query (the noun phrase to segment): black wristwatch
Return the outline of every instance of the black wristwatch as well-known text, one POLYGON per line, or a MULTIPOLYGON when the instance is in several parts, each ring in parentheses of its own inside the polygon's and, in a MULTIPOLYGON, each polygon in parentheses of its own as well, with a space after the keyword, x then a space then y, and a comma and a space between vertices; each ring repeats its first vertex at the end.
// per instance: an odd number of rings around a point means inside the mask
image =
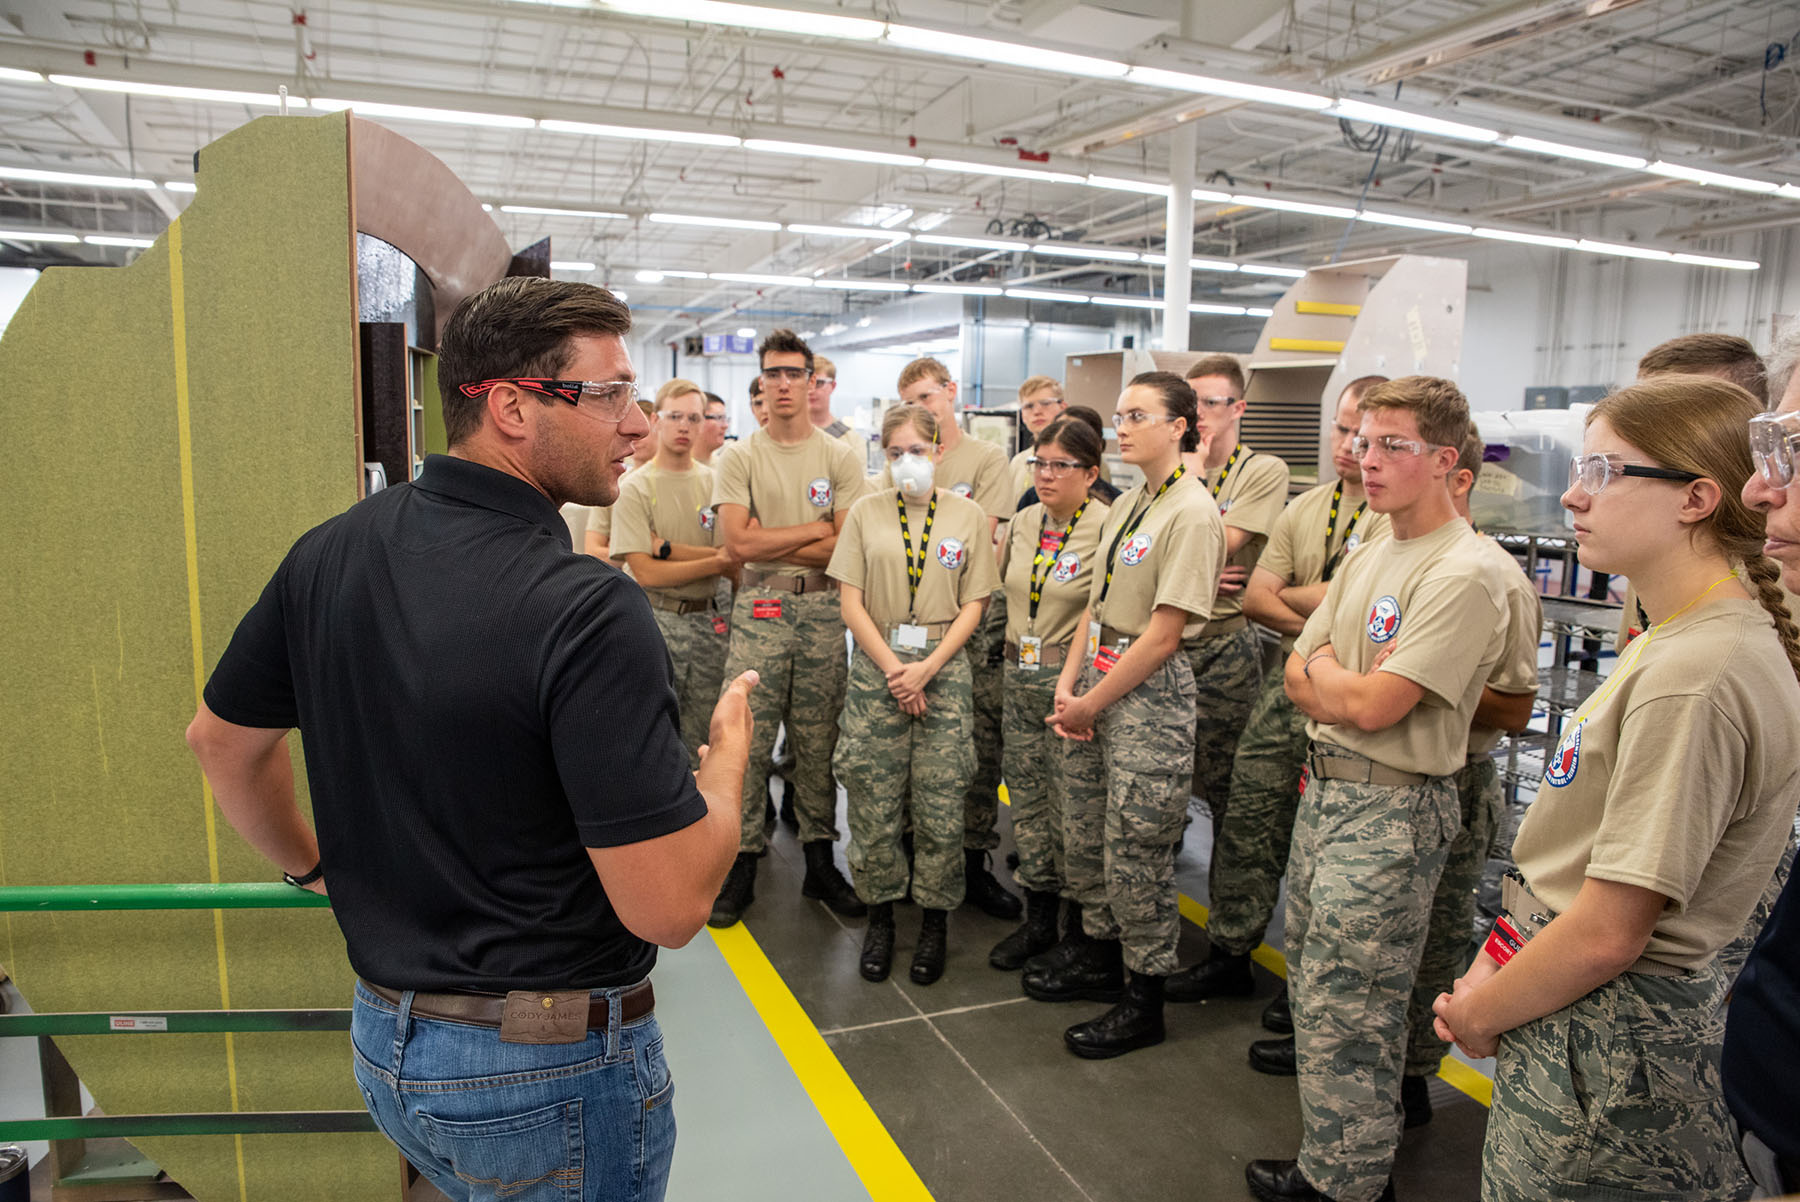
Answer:
POLYGON ((671 557, 672 551, 672 544, 670 540, 664 539, 655 553, 655 558, 659 560, 667 560, 671 557))
POLYGON ((302 876, 297 877, 285 872, 281 875, 283 882, 294 887, 304 888, 321 879, 323 875, 322 861, 310 871, 302 876))

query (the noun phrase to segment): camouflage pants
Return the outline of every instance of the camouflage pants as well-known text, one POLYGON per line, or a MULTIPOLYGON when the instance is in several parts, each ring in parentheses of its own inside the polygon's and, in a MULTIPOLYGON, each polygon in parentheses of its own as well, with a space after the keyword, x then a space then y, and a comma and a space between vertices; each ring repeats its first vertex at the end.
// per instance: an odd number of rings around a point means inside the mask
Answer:
POLYGON ((968 782, 965 798, 964 848, 988 851, 998 846, 998 790, 1002 774, 1003 645, 1006 618, 1003 594, 995 593, 978 628, 965 645, 965 654, 972 673, 973 711, 973 742, 977 764, 968 782))
POLYGON ((798 758, 793 778, 800 840, 835 840, 836 790, 831 768, 845 692, 846 666, 843 623, 835 590, 798 595, 765 588, 742 589, 734 606, 724 678, 728 682, 750 668, 759 671, 762 683, 750 695, 754 732, 744 784, 740 852, 759 853, 765 846, 763 823, 771 769, 770 754, 779 724, 784 726, 798 758), (773 600, 781 601, 780 617, 760 619, 751 618, 752 602, 773 600))
MULTIPOLYGON (((1100 713, 1091 742, 1064 740, 1064 895, 1084 904, 1083 927, 1091 937, 1121 940, 1126 967, 1140 974, 1165 976, 1175 970, 1180 921, 1173 860, 1185 823, 1191 760, 1195 687, 1187 659, 1178 653, 1166 660, 1145 681, 1100 713)), ((1090 662, 1082 674, 1081 692, 1092 689, 1100 675, 1090 662)))
POLYGON ((1722 1098, 1719 1058, 1723 1027, 1719 1009, 1728 983, 1716 963, 1677 978, 1625 973, 1564 1008, 1501 1036, 1483 1160, 1481 1202, 1536 1202, 1543 1199, 1719 1200, 1748 1198, 1751 1186, 1738 1155, 1733 1124, 1722 1098))
POLYGON ((1063 758, 1062 741, 1043 719, 1054 711, 1054 696, 1060 665, 1028 672, 1011 663, 1004 664, 1004 741, 1003 772, 1008 791, 1012 832, 1020 860, 1016 876, 1025 888, 1041 892, 1061 892, 1063 850, 1061 769, 1063 758))
POLYGON ((1796 855, 1796 838, 1791 830, 1787 846, 1742 932, 1718 952, 1718 960, 1728 984, 1734 984, 1757 938, 1760 934, 1790 876, 1796 855))
POLYGON ((684 615, 654 607, 652 612, 670 653, 680 716, 682 739, 688 750, 691 769, 698 767, 698 748, 708 741, 711 715, 722 689, 722 680, 730 633, 715 631, 713 614, 708 611, 684 615))
POLYGON ((1209 880, 1210 910, 1206 932, 1213 947, 1232 954, 1247 954, 1261 943, 1279 897, 1280 882, 1285 872, 1309 741, 1306 732, 1307 718, 1286 696, 1281 665, 1268 674, 1239 741, 1233 764, 1228 807, 1216 824, 1209 880))
POLYGON ((1405 1075, 1422 1076, 1434 1074, 1450 1046, 1435 1034, 1432 1004, 1440 993, 1447 993, 1472 958, 1475 894, 1496 839, 1504 800, 1494 759, 1483 755, 1454 774, 1462 825, 1453 840, 1432 903, 1426 940, 1409 1005, 1405 1075))
POLYGON ((1309 778, 1297 817, 1289 861, 1286 941, 1303 1125, 1298 1167, 1317 1190, 1341 1202, 1374 1202, 1385 1187, 1401 1132, 1399 1097, 1408 1001, 1425 940, 1434 891, 1459 823, 1455 788, 1447 776, 1416 785, 1386 786, 1309 778))
MULTIPOLYGON (((834 765, 847 794, 850 837, 847 859, 858 896, 870 904, 901 899, 907 891, 908 867, 901 841, 904 800, 909 796, 914 843, 913 896, 924 907, 952 910, 961 904, 964 890, 962 843, 964 790, 973 767, 971 684, 967 659, 954 655, 926 688, 927 712, 918 718, 903 713, 889 691, 884 673, 860 648, 852 657, 834 765)), ((904 663, 925 657, 920 652, 895 652, 904 663)))
POLYGON ((1195 759, 1190 790, 1205 802, 1211 814, 1215 841, 1227 808, 1234 759, 1241 734, 1258 694, 1262 675, 1257 635, 1247 624, 1237 631, 1185 640, 1181 646, 1188 659, 1196 685, 1195 759))

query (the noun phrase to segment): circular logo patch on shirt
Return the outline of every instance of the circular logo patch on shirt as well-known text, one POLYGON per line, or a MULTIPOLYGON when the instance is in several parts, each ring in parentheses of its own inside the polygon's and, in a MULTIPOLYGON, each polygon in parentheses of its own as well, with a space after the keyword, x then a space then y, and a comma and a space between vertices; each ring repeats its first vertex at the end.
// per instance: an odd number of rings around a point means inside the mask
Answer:
POLYGON ((1121 552, 1120 559, 1125 566, 1135 566, 1141 563, 1148 554, 1153 542, 1152 535, 1145 531, 1134 535, 1128 540, 1121 552))
POLYGON ((698 510, 699 521, 702 529, 709 533, 714 531, 716 518, 714 510, 710 507, 703 507, 698 510))
POLYGON ((1343 548, 1345 553, 1355 550, 1360 544, 1360 534, 1352 533, 1346 537, 1343 548))
POLYGON ((1067 583, 1074 579, 1081 569, 1081 562, 1077 553, 1067 552, 1058 557, 1051 571, 1051 579, 1058 583, 1067 583))
POLYGON ((1234 503, 1232 499, 1228 499, 1218 502, 1217 507, 1220 514, 1223 515, 1228 512, 1234 503))
POLYGON ((953 485, 950 491, 955 495, 965 498, 971 498, 973 493, 973 488, 972 484, 965 482, 960 482, 953 485))
POLYGON ((1576 723, 1564 736, 1546 765, 1544 776, 1545 781, 1553 787, 1567 787, 1577 775, 1583 723, 1576 723))
POLYGON ((1396 636, 1400 626, 1402 614, 1397 598, 1391 595, 1386 595, 1377 600, 1372 607, 1367 622, 1367 633, 1371 641, 1378 644, 1389 642, 1396 636))
POLYGON ((833 496, 833 490, 831 482, 828 477, 822 477, 812 480, 807 487, 807 499, 816 508, 827 508, 832 504, 833 496))
POLYGON ((938 544, 936 555, 938 561, 945 569, 954 570, 962 565, 966 557, 965 545, 959 540, 954 538, 945 538, 938 544))

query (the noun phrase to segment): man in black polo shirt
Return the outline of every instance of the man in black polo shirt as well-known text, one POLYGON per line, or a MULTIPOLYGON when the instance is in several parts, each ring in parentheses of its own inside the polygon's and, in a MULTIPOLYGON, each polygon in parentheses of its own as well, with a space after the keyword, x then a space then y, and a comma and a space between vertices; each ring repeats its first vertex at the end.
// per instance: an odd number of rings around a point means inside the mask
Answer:
POLYGON ((383 491, 300 537, 220 658, 188 737, 230 823, 295 883, 330 895, 357 975, 353 1023, 356 1076, 378 1126, 451 1198, 469 1197, 469 1182, 486 1182, 507 1197, 533 1181, 554 1181, 588 1199, 661 1199, 674 1143, 671 1090, 648 978, 659 945, 680 947, 701 928, 737 849, 753 673, 732 683, 713 714, 710 751, 692 774, 681 738, 668 654, 642 592, 614 567, 570 551, 559 504, 611 505, 635 440, 647 433, 623 340, 630 314, 611 294, 588 285, 515 277, 463 301, 443 332, 439 373, 450 455, 429 457, 418 481, 383 491), (303 730, 317 840, 296 806, 286 734, 303 730))

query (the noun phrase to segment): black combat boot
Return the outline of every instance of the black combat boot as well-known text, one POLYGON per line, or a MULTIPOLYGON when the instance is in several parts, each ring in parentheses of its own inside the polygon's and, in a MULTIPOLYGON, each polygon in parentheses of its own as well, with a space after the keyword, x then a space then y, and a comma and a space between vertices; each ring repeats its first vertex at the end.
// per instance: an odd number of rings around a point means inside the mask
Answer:
MULTIPOLYGON (((1331 1198, 1318 1190, 1303 1176, 1295 1160, 1257 1159, 1246 1165, 1246 1180, 1253 1195, 1262 1202, 1334 1202, 1331 1198)), ((1376 1202, 1395 1202, 1393 1183, 1391 1177, 1376 1202)))
POLYGON ((988 853, 980 849, 965 849, 965 900, 992 917, 1011 920, 1021 917, 1023 908, 1020 899, 1004 888, 987 867, 988 853))
POLYGON ((1295 1033, 1288 987, 1284 984, 1278 993, 1265 1008, 1261 1016, 1261 1022, 1264 1028, 1277 1034, 1290 1036, 1295 1033))
POLYGON ((1433 1107, 1430 1096, 1428 1078, 1422 1075, 1403 1075, 1401 1085, 1401 1101, 1404 1129, 1411 1129, 1431 1123, 1433 1116, 1433 1107))
POLYGON ((892 902, 883 902, 868 906, 868 920, 859 965, 860 974, 867 980, 877 982, 886 980, 890 972, 895 936, 892 902))
POLYGON ((802 844, 806 868, 802 889, 803 897, 822 901, 834 912, 847 917, 863 917, 867 912, 867 907, 856 895, 853 888, 838 870, 833 859, 832 843, 827 838, 802 844))
POLYGON ((1090 939, 1085 933, 1082 924, 1082 906, 1077 901, 1067 901, 1063 908, 1062 939, 1046 951, 1030 956, 1023 966, 1026 971, 1037 971, 1057 967, 1064 967, 1073 960, 1090 939))
POLYGON ((1255 987, 1249 954, 1233 955, 1215 946, 1211 948, 1207 959, 1172 975, 1167 979, 1166 997, 1169 1002, 1195 1002, 1217 997, 1250 995, 1255 987))
POLYGON ((717 897, 707 925, 717 928, 725 928, 736 924, 753 899, 757 860, 756 854, 739 852, 717 897))
POLYGON ((947 951, 947 910, 924 908, 922 912, 922 926, 909 974, 911 981, 919 985, 930 985, 940 978, 944 970, 947 951))
POLYGON ((1059 897, 1055 893, 1027 889, 1026 894, 1026 922, 999 942, 990 952, 989 961, 994 968, 1006 971, 1017 971, 1023 968, 1028 959, 1053 947, 1057 944, 1056 921, 1059 897))
POLYGON ((1294 1037, 1284 1037, 1254 1041, 1249 1047, 1249 1063, 1254 1070, 1268 1075, 1297 1076, 1297 1052, 1294 1037))
POLYGON ((1040 970, 1027 969, 1022 979, 1024 993, 1035 1000, 1050 1002, 1085 1000, 1112 1003, 1122 999, 1125 984, 1121 945, 1117 939, 1084 938, 1084 943, 1068 964, 1040 970))
POLYGON ((1076 1055, 1088 1059, 1112 1058, 1136 1049, 1162 1043, 1165 1037, 1163 1010, 1165 977, 1128 972, 1123 999, 1096 1019, 1067 1028, 1064 1035, 1065 1042, 1076 1055))

